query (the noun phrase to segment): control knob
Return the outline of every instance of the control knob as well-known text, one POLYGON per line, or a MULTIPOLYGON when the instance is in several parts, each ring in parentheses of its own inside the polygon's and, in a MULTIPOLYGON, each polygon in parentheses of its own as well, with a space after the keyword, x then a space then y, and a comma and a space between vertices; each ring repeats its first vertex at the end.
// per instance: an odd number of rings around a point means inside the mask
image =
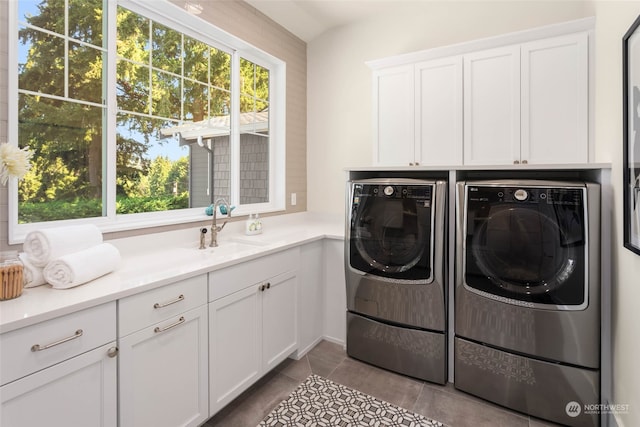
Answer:
POLYGON ((529 196, 528 192, 526 190, 522 189, 519 189, 515 191, 514 196, 516 200, 521 201, 526 201, 529 196))

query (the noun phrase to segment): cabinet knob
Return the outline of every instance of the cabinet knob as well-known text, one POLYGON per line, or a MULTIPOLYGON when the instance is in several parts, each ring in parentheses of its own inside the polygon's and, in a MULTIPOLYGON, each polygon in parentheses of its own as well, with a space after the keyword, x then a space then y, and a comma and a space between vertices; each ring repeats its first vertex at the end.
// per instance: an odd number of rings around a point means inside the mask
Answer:
POLYGON ((519 164, 520 163, 519 160, 515 160, 514 159, 513 164, 519 164))
POLYGON ((270 282, 265 283, 267 284, 262 284, 260 287, 260 291, 264 291, 270 288, 271 285, 270 282))
POLYGON ((520 163, 524 164, 528 164, 528 161, 526 160, 522 160, 522 162, 520 163))
POLYGON ((419 166, 421 164, 419 162, 415 162, 415 166, 419 166))
POLYGON ((119 354, 119 350, 118 347, 110 347, 107 353, 108 357, 112 358, 117 356, 119 354))
POLYGON ((414 164, 415 163, 411 162, 410 161, 409 166, 414 166, 414 164))

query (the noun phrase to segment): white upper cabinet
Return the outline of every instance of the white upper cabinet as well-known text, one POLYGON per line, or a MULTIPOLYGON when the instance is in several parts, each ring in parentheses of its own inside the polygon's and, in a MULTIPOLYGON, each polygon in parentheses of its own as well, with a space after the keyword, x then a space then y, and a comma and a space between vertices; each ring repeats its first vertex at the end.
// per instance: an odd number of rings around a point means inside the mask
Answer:
POLYGON ((510 46, 465 55, 464 60, 464 164, 470 165, 483 164, 509 164, 520 160, 520 55, 518 46, 510 46))
POLYGON ((590 54, 589 39, 592 35, 593 19, 586 19, 501 36, 374 61, 368 64, 373 68, 374 101, 374 166, 481 166, 535 164, 539 165, 584 164, 594 160, 590 131, 590 54))
POLYGON ((462 160, 462 114, 463 110, 462 61, 462 56, 456 56, 418 63, 415 68, 416 82, 416 147, 415 163, 422 165, 458 165, 462 160))
POLYGON ((532 163, 585 163, 589 162, 588 125, 588 37, 586 33, 546 39, 521 45, 521 68, 522 82, 521 89, 522 104, 521 118, 521 161, 532 163))
POLYGON ((443 165, 459 164, 462 158, 462 57, 453 57, 383 69, 374 73, 374 105, 376 129, 375 136, 374 164, 384 166, 443 165))
POLYGON ((374 149, 374 163, 381 165, 407 165, 414 162, 414 141, 415 137, 414 114, 414 69, 413 65, 388 68, 376 73, 373 78, 374 84, 373 100, 374 104, 374 121, 376 125, 374 139, 376 143, 374 149))
POLYGON ((537 164, 558 164, 587 163, 589 159, 588 114, 588 36, 586 32, 564 36, 549 38, 523 44, 473 53, 465 56, 464 67, 465 108, 464 131, 464 163, 470 165, 537 164))

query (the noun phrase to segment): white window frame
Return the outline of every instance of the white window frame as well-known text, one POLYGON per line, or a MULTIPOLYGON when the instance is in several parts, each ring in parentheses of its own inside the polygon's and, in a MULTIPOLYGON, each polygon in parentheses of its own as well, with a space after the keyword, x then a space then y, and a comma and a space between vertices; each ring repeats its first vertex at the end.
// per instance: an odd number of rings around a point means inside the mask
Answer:
MULTIPOLYGON (((9 244, 23 243, 25 235, 33 230, 67 225, 93 223, 104 232, 111 232, 203 221, 207 219, 204 208, 196 208, 132 214, 116 215, 116 115, 117 111, 116 92, 116 18, 117 6, 121 6, 161 24, 165 25, 226 52, 232 54, 231 109, 231 199, 229 203, 237 206, 233 215, 285 211, 286 129, 286 63, 279 59, 220 29, 166 0, 108 0, 107 68, 107 124, 105 129, 107 145, 103 158, 104 170, 103 179, 106 183, 105 215, 101 217, 64 220, 24 224, 18 224, 18 184, 14 178, 9 184, 8 195, 9 244), (239 60, 240 56, 270 71, 269 128, 269 203, 240 205, 239 130, 239 60)), ((16 102, 18 98, 17 39, 18 24, 17 15, 17 2, 9 1, 9 10, 8 93, 10 101, 8 111, 8 141, 17 141, 18 131, 18 107, 16 102)))

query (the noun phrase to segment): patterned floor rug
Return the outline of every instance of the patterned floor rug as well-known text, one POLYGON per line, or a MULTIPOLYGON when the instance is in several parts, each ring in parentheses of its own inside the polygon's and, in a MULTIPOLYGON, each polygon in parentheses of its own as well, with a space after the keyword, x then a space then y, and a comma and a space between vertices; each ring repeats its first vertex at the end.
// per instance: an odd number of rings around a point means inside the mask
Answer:
POLYGON ((303 427, 365 426, 420 427, 441 427, 443 424, 376 398, 333 382, 325 378, 315 375, 311 375, 263 420, 258 427, 303 427))

